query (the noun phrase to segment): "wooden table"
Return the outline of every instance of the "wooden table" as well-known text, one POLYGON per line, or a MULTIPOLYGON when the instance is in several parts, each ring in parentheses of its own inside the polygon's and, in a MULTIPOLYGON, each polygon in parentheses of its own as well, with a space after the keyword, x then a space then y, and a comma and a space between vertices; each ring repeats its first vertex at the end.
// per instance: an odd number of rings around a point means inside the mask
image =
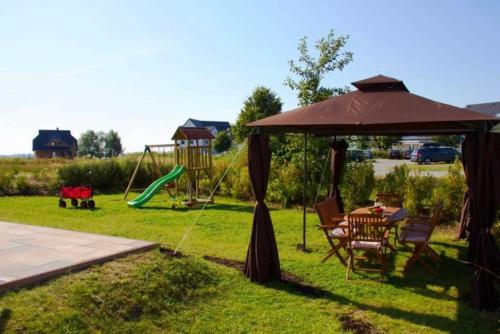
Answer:
MULTIPOLYGON (((402 221, 406 218, 408 214, 408 210, 404 208, 396 207, 388 207, 384 207, 383 216, 386 217, 387 223, 387 229, 389 230, 393 228, 395 229, 395 242, 397 242, 398 231, 397 228, 398 223, 402 221)), ((371 214, 370 210, 374 207, 363 207, 355 210, 350 213, 354 214, 371 214)), ((396 248, 387 241, 389 247, 392 251, 396 252, 396 248)), ((347 225, 347 214, 345 217, 346 220, 345 225, 347 225)))
MULTIPOLYGON (((408 213, 407 209, 398 207, 384 207, 383 215, 387 218, 387 223, 394 226, 394 225, 403 220, 407 217, 408 213)), ((370 210, 374 207, 363 207, 355 210, 350 213, 355 214, 367 214, 371 213, 370 210)), ((347 216, 346 219, 347 221, 347 216)))

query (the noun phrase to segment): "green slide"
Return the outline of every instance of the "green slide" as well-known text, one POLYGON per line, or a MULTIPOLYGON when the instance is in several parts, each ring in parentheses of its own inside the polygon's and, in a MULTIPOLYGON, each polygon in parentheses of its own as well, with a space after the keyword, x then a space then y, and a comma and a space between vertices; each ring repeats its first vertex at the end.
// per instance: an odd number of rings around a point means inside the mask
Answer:
POLYGON ((171 182, 179 178, 185 171, 184 166, 176 165, 173 170, 172 170, 166 175, 156 180, 141 194, 136 198, 128 202, 128 205, 132 207, 140 207, 146 203, 160 190, 162 186, 171 182))

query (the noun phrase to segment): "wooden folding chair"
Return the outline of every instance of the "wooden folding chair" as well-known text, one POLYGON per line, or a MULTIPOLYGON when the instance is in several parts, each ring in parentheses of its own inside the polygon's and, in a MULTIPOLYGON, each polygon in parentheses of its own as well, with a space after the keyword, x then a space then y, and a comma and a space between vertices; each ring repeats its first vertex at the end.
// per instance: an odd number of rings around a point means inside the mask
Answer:
POLYGON ((376 196, 375 202, 378 203, 383 206, 398 207, 402 207, 402 202, 401 198, 398 194, 390 193, 377 193, 376 196))
POLYGON ((386 220, 381 215, 363 214, 350 214, 348 217, 348 241, 347 250, 349 255, 348 264, 346 275, 347 280, 351 271, 360 270, 370 272, 380 272, 383 279, 387 267, 386 254, 387 239, 389 232, 386 220), (357 265, 354 261, 362 259, 367 260, 369 252, 375 254, 381 265, 381 269, 373 268, 365 268, 357 265), (358 251, 362 251, 363 255, 359 256, 354 253, 358 251))
MULTIPOLYGON (((375 203, 378 203, 379 205, 393 207, 402 207, 402 201, 401 197, 397 194, 393 193, 377 193, 376 196, 375 203)), ((397 224, 393 226, 394 230, 394 242, 397 243, 398 239, 399 232, 398 231, 398 226, 397 224)))
POLYGON ((347 224, 345 223, 344 214, 340 213, 338 207, 335 197, 331 197, 315 205, 315 209, 319 217, 321 225, 318 226, 324 233, 332 249, 328 251, 327 255, 322 259, 321 264, 334 255, 338 257, 342 264, 346 266, 346 261, 347 257, 343 257, 339 251, 342 249, 346 250, 347 240, 347 224))
POLYGON ((407 222, 401 230, 401 233, 399 237, 399 243, 409 249, 413 253, 407 262, 404 269, 405 271, 409 270, 418 260, 428 271, 436 275, 439 269, 440 258, 439 254, 430 247, 429 242, 435 228, 439 221, 441 212, 443 205, 440 200, 435 207, 432 217, 418 216, 413 216, 408 218, 407 222), (427 255, 430 260, 436 263, 436 269, 432 268, 427 262, 423 260, 422 255, 427 255), (409 246, 413 244, 413 248, 409 246))

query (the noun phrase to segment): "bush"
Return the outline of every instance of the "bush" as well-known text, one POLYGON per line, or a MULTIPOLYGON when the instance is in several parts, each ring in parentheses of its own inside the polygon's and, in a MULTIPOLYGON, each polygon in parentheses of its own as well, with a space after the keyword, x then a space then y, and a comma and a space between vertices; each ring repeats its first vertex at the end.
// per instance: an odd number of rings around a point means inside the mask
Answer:
POLYGON ((371 153, 372 151, 373 158, 378 159, 376 158, 383 159, 388 159, 389 157, 389 152, 386 150, 372 150, 371 153))
MULTIPOLYGON (((66 165, 58 169, 58 176, 61 184, 70 186, 83 185, 91 185, 96 191, 104 192, 123 191, 129 183, 136 166, 137 162, 131 159, 127 159, 111 158, 113 159, 95 160, 87 160, 66 165)), ((133 186, 135 188, 142 188, 146 187, 153 182, 159 175, 155 175, 152 162, 143 162, 138 170, 133 186)), ((166 164, 158 166, 162 175, 166 174, 174 166, 166 164)))
POLYGON ((441 199, 443 202, 443 208, 442 217, 444 221, 458 221, 460 217, 463 200, 467 187, 465 182, 465 178, 462 172, 462 166, 460 161, 455 161, 455 163, 448 168, 448 174, 440 180, 439 185, 434 190, 434 201, 441 199))
POLYGON ((409 177, 406 189, 404 205, 408 210, 410 214, 430 214, 432 206, 434 205, 433 190, 439 183, 437 178, 430 175, 423 176, 419 174, 409 177))
POLYGON ((344 202, 345 211, 347 212, 352 210, 359 205, 365 205, 369 200, 375 185, 374 168, 372 162, 352 162, 346 164, 342 177, 342 181, 340 187, 341 194, 344 202))
POLYGON ((382 193, 392 193, 397 194, 401 197, 403 204, 406 197, 407 189, 408 186, 409 170, 406 164, 394 167, 392 171, 386 174, 385 178, 381 179, 377 184, 377 192, 382 193))

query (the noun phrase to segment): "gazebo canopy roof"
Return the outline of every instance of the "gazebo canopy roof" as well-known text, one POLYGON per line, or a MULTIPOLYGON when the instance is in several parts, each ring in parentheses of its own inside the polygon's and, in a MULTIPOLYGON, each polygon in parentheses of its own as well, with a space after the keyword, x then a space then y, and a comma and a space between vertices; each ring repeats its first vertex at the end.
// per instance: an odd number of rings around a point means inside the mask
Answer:
POLYGON ((382 75, 369 78, 352 83, 358 90, 310 105, 272 116, 247 124, 250 127, 258 128, 263 132, 297 132, 312 133, 322 135, 391 135, 414 134, 422 135, 439 134, 463 134, 489 128, 495 124, 500 123, 500 119, 469 110, 438 102, 410 93, 402 81, 382 75))

